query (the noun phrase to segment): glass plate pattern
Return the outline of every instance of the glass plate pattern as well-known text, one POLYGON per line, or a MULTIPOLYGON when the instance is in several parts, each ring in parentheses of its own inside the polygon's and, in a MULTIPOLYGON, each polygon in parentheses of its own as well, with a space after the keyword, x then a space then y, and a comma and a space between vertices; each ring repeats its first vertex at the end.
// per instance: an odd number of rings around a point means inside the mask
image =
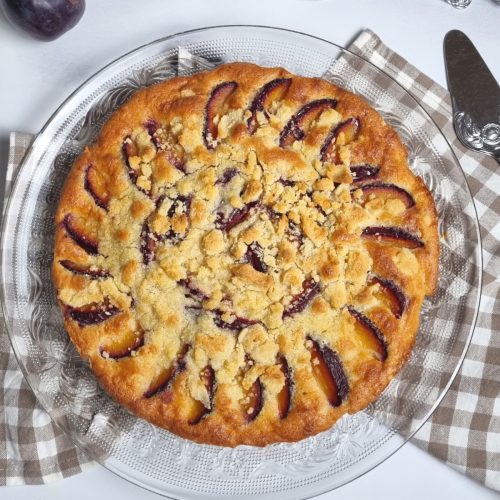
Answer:
POLYGON ((268 499, 309 497, 333 489, 365 473, 396 451, 424 422, 445 394, 438 381, 447 380, 449 385, 459 367, 473 331, 480 293, 481 252, 477 218, 462 170, 443 135, 417 102, 395 81, 363 59, 334 44, 295 32, 264 27, 226 26, 186 32, 150 43, 111 63, 75 91, 54 114, 32 144, 18 175, 4 221, 2 268, 2 304, 11 341, 25 377, 47 412, 88 454, 119 475, 150 490, 176 498, 205 498, 238 497, 268 499), (331 430, 296 443, 272 445, 262 449, 243 446, 234 449, 196 444, 180 438, 135 417, 111 400, 97 384, 90 369, 79 357, 66 335, 50 277, 53 248, 54 214, 65 177, 82 148, 95 137, 105 119, 137 89, 180 74, 187 75, 229 61, 249 61, 265 66, 281 66, 303 76, 322 76, 366 98, 399 133, 408 148, 411 168, 425 180, 437 204, 442 249, 438 293, 424 304, 418 338, 411 359, 378 400, 362 412, 342 418, 331 430))

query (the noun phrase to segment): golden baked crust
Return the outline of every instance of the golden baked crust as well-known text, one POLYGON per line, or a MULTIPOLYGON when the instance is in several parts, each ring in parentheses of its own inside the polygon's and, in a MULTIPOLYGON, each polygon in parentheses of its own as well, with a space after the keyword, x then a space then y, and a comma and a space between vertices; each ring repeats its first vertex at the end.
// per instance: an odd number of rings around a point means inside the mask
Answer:
POLYGON ((179 77, 138 92, 106 122, 96 142, 85 150, 69 173, 57 213, 53 277, 69 335, 106 390, 125 407, 153 423, 194 441, 229 446, 244 444, 261 446, 278 441, 295 441, 327 429, 343 414, 357 412, 376 398, 404 364, 414 344, 423 298, 435 291, 439 251, 436 213, 431 195, 422 182, 408 169, 406 152, 397 135, 363 99, 321 79, 299 77, 282 70, 235 62, 191 77, 179 77))

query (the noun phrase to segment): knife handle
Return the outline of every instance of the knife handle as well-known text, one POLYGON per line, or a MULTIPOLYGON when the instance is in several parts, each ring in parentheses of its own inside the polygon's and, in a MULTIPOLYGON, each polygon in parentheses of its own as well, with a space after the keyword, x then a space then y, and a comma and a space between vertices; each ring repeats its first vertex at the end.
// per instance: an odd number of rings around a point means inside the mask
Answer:
POLYGON ((481 128, 476 123, 469 114, 463 111, 458 111, 454 113, 454 125, 457 136, 463 145, 468 148, 494 157, 500 164, 500 124, 496 123, 491 123, 487 124, 481 128))

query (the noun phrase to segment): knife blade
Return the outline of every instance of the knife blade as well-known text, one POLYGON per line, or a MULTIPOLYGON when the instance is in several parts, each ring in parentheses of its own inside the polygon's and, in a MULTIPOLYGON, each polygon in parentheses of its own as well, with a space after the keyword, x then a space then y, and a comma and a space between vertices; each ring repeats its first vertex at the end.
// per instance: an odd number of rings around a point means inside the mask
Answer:
POLYGON ((452 30, 446 34, 444 41, 444 49, 448 87, 450 91, 454 113, 463 112, 467 113, 481 130, 487 124, 500 124, 500 88, 496 80, 470 39, 462 32, 458 30, 452 30))

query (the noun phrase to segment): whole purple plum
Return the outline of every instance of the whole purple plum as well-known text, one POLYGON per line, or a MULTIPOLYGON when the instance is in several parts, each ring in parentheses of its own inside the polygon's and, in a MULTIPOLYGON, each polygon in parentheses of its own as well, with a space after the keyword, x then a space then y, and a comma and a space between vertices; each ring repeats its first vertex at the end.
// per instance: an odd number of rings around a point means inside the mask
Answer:
POLYGON ((85 0, 1 0, 2 5, 6 16, 11 22, 33 36, 42 40, 49 41, 54 40, 75 26, 81 18, 85 9, 85 0))

